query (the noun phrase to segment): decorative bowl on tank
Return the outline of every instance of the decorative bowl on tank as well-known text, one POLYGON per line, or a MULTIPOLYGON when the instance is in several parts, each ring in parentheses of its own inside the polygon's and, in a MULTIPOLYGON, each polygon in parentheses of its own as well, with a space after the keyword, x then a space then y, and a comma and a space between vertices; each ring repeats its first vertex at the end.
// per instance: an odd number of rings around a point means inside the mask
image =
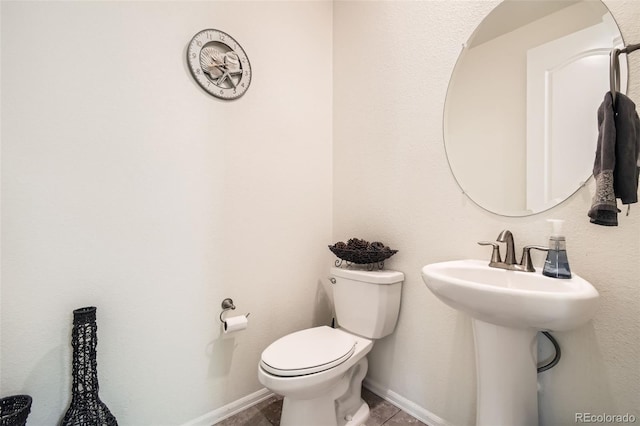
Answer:
POLYGON ((350 238, 347 243, 341 241, 327 247, 340 259, 347 262, 357 264, 373 264, 382 262, 395 254, 399 250, 393 250, 381 242, 369 242, 365 240, 356 238, 350 238))

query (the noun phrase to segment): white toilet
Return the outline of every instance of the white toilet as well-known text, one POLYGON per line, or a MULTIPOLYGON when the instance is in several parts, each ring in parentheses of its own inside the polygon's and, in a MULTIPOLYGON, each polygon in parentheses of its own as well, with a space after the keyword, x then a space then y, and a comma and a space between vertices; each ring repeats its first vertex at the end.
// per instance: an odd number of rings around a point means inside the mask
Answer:
POLYGON ((368 368, 367 354, 373 346, 373 339, 380 339, 392 333, 396 324, 400 305, 401 287, 404 277, 403 273, 389 270, 371 271, 331 268, 335 310, 339 328, 321 326, 292 333, 275 341, 263 351, 258 370, 259 381, 268 389, 284 397, 280 426, 362 426, 369 416, 369 407, 361 398, 361 385, 368 368))

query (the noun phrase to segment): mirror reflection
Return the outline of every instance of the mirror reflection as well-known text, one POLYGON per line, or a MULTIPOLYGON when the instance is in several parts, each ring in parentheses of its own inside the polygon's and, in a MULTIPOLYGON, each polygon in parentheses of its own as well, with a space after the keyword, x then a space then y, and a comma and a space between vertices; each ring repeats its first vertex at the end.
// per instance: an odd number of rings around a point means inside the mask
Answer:
MULTIPOLYGON (((623 40, 614 19, 602 2, 590 0, 544 1, 505 0, 484 19, 465 45, 452 74, 445 105, 444 118, 445 148, 452 172, 465 193, 478 205, 495 213, 510 216, 523 216, 544 211, 563 201, 580 188, 591 175, 598 132, 596 111, 609 87, 609 53, 613 47, 623 47, 623 40)), ((626 61, 621 66, 621 91, 626 92, 626 61)))

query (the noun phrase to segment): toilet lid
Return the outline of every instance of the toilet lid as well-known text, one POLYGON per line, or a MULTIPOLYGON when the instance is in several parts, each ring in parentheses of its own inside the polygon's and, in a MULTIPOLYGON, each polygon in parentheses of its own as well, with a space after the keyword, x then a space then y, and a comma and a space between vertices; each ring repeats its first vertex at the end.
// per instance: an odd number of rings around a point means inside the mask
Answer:
POLYGON ((275 341, 263 351, 261 359, 261 367, 271 374, 288 377, 304 375, 320 372, 334 367, 346 361, 354 352, 356 343, 355 339, 345 332, 325 326, 321 326, 292 333, 275 341))

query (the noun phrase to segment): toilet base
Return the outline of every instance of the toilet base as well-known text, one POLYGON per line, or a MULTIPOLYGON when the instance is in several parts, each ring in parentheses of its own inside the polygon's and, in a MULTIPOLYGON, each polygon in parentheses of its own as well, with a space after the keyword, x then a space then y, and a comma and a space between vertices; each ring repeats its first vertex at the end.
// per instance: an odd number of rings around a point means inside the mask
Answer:
POLYGON ((345 423, 344 426, 365 426, 365 422, 369 419, 370 411, 369 406, 363 400, 362 403, 358 410, 353 415, 350 420, 345 423))
POLYGON ((284 398, 283 403, 282 415, 280 422, 280 426, 300 426, 300 418, 304 419, 304 426, 364 426, 370 415, 370 409, 364 400, 361 400, 361 404, 354 414, 346 416, 344 419, 337 419, 335 414, 334 401, 329 398, 325 398, 321 401, 317 399, 302 401, 291 400, 290 398, 284 398))
POLYGON ((280 426, 362 426, 369 417, 369 407, 361 397, 361 387, 368 368, 368 363, 366 356, 348 370, 338 381, 330 391, 312 399, 296 399, 285 396, 283 403, 282 414, 280 422, 280 426))
POLYGON ((303 424, 306 426, 337 426, 335 411, 335 400, 329 395, 326 396, 307 400, 298 400, 287 397, 284 398, 283 403, 282 413, 280 421, 280 426, 299 426, 303 424))

